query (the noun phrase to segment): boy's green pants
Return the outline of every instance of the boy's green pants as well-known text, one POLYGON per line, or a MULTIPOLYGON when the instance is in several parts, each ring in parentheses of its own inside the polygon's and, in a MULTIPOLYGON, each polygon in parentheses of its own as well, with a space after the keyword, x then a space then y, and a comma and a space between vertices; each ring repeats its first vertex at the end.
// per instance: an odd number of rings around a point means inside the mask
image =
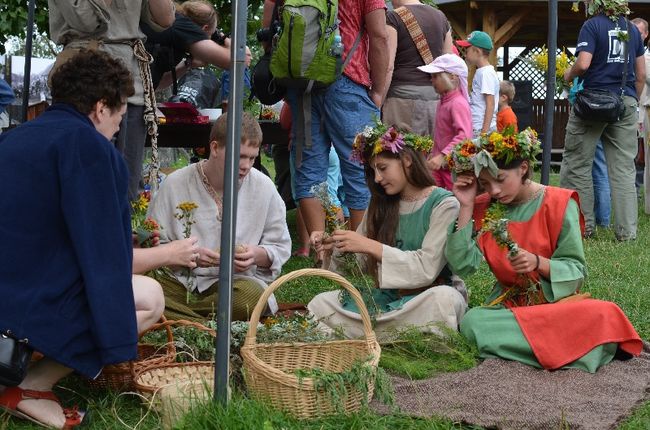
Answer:
MULTIPOLYGON (((213 318, 216 313, 218 301, 218 281, 211 285, 209 289, 201 293, 196 292, 189 294, 189 301, 186 287, 174 277, 164 274, 150 275, 161 284, 165 298, 165 310, 164 314, 167 319, 177 320, 183 319, 202 323, 213 318)), ((232 308, 232 321, 247 321, 263 292, 264 288, 257 282, 247 279, 233 279, 232 308)))

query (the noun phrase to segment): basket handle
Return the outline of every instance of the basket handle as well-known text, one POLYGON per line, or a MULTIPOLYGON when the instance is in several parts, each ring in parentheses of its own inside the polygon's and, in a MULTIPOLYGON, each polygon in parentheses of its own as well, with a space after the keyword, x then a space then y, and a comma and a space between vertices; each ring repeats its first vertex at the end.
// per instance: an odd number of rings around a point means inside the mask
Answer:
POLYGON ((309 276, 317 276, 337 282, 343 288, 348 291, 358 307, 361 317, 366 340, 370 343, 376 342, 376 337, 372 327, 370 317, 364 302, 358 290, 343 277, 336 273, 322 269, 307 268, 294 271, 284 275, 277 279, 266 288, 257 303, 250 318, 249 327, 244 346, 251 346, 256 344, 257 325, 261 315, 265 308, 269 297, 283 284, 300 277, 309 276))
POLYGON ((165 319, 160 322, 153 325, 149 330, 154 330, 159 329, 164 327, 170 331, 171 326, 187 326, 196 328, 200 330, 208 333, 214 337, 217 335, 215 330, 204 325, 193 321, 185 320, 169 320, 165 319))
POLYGON ((173 338, 173 334, 169 325, 169 320, 166 319, 164 315, 161 315, 159 322, 154 324, 139 334, 138 337, 139 339, 149 332, 157 330, 163 328, 166 330, 167 338, 169 344, 173 344, 174 339, 173 338))

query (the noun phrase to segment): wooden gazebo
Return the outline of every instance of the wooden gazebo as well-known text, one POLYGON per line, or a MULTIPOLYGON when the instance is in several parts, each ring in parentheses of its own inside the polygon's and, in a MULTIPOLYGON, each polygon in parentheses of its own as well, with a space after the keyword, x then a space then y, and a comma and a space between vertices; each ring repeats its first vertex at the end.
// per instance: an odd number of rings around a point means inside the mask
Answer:
MULTIPOLYGON (((455 39, 464 39, 472 30, 482 30, 491 35, 496 48, 492 52, 491 62, 497 66, 497 48, 503 48, 503 64, 497 69, 503 72, 504 79, 512 79, 511 72, 517 65, 519 58, 509 61, 509 47, 523 47, 522 57, 532 50, 547 44, 548 34, 548 1, 542 0, 437 0, 437 5, 446 15, 452 27, 455 39)), ((558 24, 557 47, 574 47, 581 27, 585 20, 584 5, 580 5, 580 12, 572 12, 572 1, 558 0, 558 24)), ((564 132, 568 116, 569 108, 566 100, 556 100, 554 119, 553 148, 562 148, 564 143, 564 132)), ((527 124, 532 126, 542 134, 544 130, 544 102, 542 97, 518 101, 532 107, 532 114, 527 124)), ((650 21, 650 0, 630 1, 631 18, 640 17, 650 21)))

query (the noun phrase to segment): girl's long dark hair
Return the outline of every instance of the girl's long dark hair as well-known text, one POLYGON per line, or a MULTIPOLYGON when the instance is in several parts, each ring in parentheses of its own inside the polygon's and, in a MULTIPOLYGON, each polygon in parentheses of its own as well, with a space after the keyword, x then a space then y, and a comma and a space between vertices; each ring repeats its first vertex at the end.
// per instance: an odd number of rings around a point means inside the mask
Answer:
MULTIPOLYGON (((364 169, 367 186, 372 194, 366 215, 366 236, 388 246, 395 246, 397 230, 399 225, 399 211, 400 195, 386 195, 384 188, 375 182, 375 174, 369 159, 365 160, 364 169)), ((422 153, 406 146, 396 154, 389 151, 384 151, 375 156, 393 159, 399 159, 402 163, 402 168, 408 183, 418 188, 425 188, 435 184, 422 153), (411 165, 408 170, 403 163, 407 158, 411 160, 411 165)), ((369 255, 367 261, 367 271, 378 283, 377 274, 377 260, 369 255)))

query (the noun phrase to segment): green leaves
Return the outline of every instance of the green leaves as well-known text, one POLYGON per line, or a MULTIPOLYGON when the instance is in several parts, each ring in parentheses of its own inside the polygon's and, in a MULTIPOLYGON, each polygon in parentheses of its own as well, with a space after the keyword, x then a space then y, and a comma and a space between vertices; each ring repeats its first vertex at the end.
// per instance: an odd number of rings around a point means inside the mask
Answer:
MULTIPOLYGON (((12 35, 24 40, 26 36, 28 9, 28 0, 3 0, 0 4, 0 54, 5 54, 5 44, 12 35)), ((45 33, 49 34, 49 29, 48 10, 46 2, 41 1, 37 6, 35 13, 35 31, 41 33, 45 33)))

